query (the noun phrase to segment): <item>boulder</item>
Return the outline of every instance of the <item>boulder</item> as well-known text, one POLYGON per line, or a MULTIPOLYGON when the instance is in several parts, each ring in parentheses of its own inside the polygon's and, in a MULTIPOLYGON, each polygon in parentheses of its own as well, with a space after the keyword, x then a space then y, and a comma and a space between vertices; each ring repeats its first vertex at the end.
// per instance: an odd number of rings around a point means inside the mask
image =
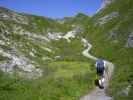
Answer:
POLYGON ((133 33, 131 33, 128 37, 126 45, 126 47, 133 47, 133 33))

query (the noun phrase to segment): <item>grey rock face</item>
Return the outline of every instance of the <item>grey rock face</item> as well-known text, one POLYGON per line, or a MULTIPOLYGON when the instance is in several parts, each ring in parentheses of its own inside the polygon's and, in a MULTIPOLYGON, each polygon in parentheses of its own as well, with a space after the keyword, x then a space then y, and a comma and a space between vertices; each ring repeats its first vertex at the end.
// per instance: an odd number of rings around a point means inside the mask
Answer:
POLYGON ((10 34, 8 26, 7 28, 6 25, 2 22, 0 20, 0 33, 3 34, 5 35, 3 36, 8 36, 10 34))
POLYGON ((80 26, 76 26, 72 31, 68 31, 67 34, 66 32, 64 36, 63 33, 59 32, 61 33, 55 33, 57 32, 54 33, 50 33, 49 31, 47 38, 48 36, 48 39, 52 40, 56 40, 65 39, 69 42, 71 42, 70 38, 71 40, 71 38, 75 38, 77 34, 81 32, 82 30, 80 26))
POLYGON ((29 76, 27 77, 34 78, 41 77, 42 75, 42 70, 38 68, 37 68, 31 64, 29 62, 27 58, 21 55, 22 56, 17 56, 4 51, 5 50, 0 49, 0 55, 2 55, 2 56, 7 58, 10 60, 8 62, 1 64, 0 65, 0 69, 4 72, 9 73, 13 73, 15 67, 23 71, 20 73, 27 73, 28 76, 29 74, 35 77, 31 77, 29 76))
POLYGON ((0 15, 0 19, 5 20, 15 21, 16 22, 22 24, 28 24, 28 21, 26 17, 20 14, 18 14, 14 12, 1 12, 0 15))
POLYGON ((128 37, 127 44, 126 42, 126 47, 133 47, 133 33, 131 33, 128 37))
POLYGON ((97 26, 97 24, 101 25, 106 24, 106 23, 114 18, 118 17, 119 15, 119 13, 117 12, 113 12, 109 14, 101 18, 100 17, 96 23, 97 26))
POLYGON ((113 0, 103 0, 103 2, 101 8, 104 8, 111 3, 112 3, 113 0))
POLYGON ((50 33, 49 31, 48 35, 48 39, 53 40, 60 40, 62 38, 61 34, 63 33, 50 33))
POLYGON ((18 26, 13 26, 13 32, 20 35, 24 36, 28 36, 30 38, 34 39, 43 40, 49 42, 49 39, 46 37, 41 35, 37 35, 34 33, 32 33, 23 29, 22 27, 18 26))

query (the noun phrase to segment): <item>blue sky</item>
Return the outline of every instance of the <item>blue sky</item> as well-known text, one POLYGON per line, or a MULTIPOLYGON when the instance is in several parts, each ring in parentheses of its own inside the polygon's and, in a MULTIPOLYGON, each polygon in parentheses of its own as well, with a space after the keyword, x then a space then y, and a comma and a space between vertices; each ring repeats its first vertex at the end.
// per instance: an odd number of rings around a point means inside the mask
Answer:
POLYGON ((87 14, 88 15, 92 15, 96 13, 94 12, 96 12, 98 8, 100 8, 102 0, 0 0, 0 5, 1 7, 5 7, 16 11, 19 12, 23 12, 32 14, 36 15, 45 16, 52 18, 62 18, 66 16, 72 16, 80 12, 83 13, 87 14))

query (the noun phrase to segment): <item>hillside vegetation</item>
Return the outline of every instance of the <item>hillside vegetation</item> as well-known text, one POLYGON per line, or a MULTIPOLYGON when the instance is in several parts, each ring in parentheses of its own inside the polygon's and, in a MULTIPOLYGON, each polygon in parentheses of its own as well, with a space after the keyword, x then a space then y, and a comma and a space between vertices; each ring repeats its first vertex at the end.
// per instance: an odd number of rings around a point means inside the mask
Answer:
POLYGON ((74 100, 79 99, 82 95, 86 93, 94 87, 95 71, 93 67, 93 62, 88 60, 82 56, 82 51, 85 49, 81 41, 80 37, 72 35, 81 33, 81 26, 83 31, 84 25, 85 24, 81 25, 78 21, 78 19, 82 20, 85 18, 89 20, 89 17, 82 14, 77 15, 76 17, 72 17, 70 21, 56 20, 50 19, 45 17, 23 14, 17 13, 8 9, 0 8, 0 57, 1 55, 0 64, 0 70, 1 68, 0 77, 1 82, 0 85, 0 100, 59 100, 74 100), (62 36, 62 39, 58 38, 62 36))
POLYGON ((131 0, 116 0, 113 2, 105 8, 103 9, 94 16, 92 18, 89 25, 88 24, 88 29, 83 35, 87 37, 91 42, 93 45, 92 52, 93 54, 103 58, 109 60, 115 64, 115 71, 112 78, 110 85, 107 91, 108 93, 109 94, 113 96, 115 100, 132 100, 133 98, 133 58, 132 60, 133 53, 133 49, 131 45, 126 45, 132 43, 132 37, 130 42, 127 40, 131 39, 128 37, 132 34, 133 30, 133 12, 133 1, 131 0))
POLYGON ((108 60, 114 64, 115 68, 112 79, 107 90, 108 95, 112 96, 116 100, 133 100, 133 58, 132 60, 133 52, 133 5, 133 0, 113 0, 112 3, 103 8, 92 17, 80 13, 75 16, 71 17, 66 17, 63 19, 58 19, 56 20, 45 17, 25 14, 17 13, 8 9, 4 8, 0 8, 0 70, 1 68, 0 77, 1 82, 0 85, 0 100, 66 100, 78 100, 83 95, 84 95, 94 88, 94 82, 96 75, 94 64, 92 60, 87 59, 82 55, 82 51, 86 49, 85 45, 81 41, 83 38, 88 40, 93 46, 91 53, 97 57, 102 58, 108 60))

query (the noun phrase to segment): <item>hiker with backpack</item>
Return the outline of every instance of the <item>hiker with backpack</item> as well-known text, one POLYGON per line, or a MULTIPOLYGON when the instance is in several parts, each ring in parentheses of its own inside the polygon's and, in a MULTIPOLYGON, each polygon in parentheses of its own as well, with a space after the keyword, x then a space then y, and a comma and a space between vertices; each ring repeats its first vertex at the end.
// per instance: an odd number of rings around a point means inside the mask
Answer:
POLYGON ((97 74, 99 78, 98 82, 99 86, 103 88, 104 87, 103 84, 105 79, 104 78, 105 66, 105 62, 101 59, 97 59, 96 62, 96 68, 97 74))

